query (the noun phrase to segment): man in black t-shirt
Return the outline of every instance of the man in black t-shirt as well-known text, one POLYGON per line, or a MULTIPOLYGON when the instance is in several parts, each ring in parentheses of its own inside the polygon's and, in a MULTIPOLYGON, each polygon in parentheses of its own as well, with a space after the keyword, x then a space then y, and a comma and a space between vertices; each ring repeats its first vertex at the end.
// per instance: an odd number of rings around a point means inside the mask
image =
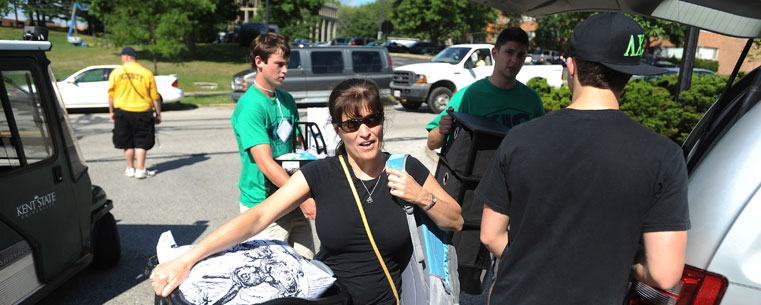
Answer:
POLYGON ((515 127, 509 131, 476 190, 477 197, 485 203, 481 231, 481 240, 493 254, 501 259, 491 300, 498 304, 622 304, 630 274, 643 283, 664 289, 672 288, 681 277, 689 222, 687 202, 687 173, 681 150, 677 144, 634 121, 618 109, 620 94, 632 74, 656 74, 662 70, 640 63, 644 37, 642 28, 630 18, 620 14, 601 14, 590 17, 576 26, 571 41, 571 55, 567 62, 570 87, 573 93, 572 105, 515 127))

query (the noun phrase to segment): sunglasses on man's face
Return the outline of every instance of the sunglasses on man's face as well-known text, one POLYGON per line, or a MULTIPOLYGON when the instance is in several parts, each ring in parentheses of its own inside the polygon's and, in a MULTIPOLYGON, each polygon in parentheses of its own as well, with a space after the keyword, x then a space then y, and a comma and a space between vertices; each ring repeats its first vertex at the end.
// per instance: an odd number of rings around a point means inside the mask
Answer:
POLYGON ((382 123, 384 116, 383 112, 382 112, 372 114, 360 119, 350 119, 340 122, 335 122, 338 126, 341 129, 345 132, 353 132, 358 130, 363 123, 369 127, 374 127, 382 123))

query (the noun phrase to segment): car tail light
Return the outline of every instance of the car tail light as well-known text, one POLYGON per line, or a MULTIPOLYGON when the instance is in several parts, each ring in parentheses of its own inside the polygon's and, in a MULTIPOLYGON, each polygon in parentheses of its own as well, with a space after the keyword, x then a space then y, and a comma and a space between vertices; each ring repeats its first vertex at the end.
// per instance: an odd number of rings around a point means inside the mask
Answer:
POLYGON ((390 54, 388 57, 389 65, 389 67, 392 67, 393 65, 392 60, 390 54))
POLYGON ((356 41, 352 41, 348 44, 353 45, 357 45, 356 41))
POLYGON ((171 86, 176 87, 178 87, 178 81, 176 80, 174 80, 172 84, 171 85, 171 86))
POLYGON ((640 283, 635 283, 632 288, 629 295, 629 305, 710 305, 719 304, 727 288, 728 284, 727 278, 719 274, 706 271, 689 265, 685 265, 682 277, 679 283, 673 288, 667 291, 656 288, 640 283))

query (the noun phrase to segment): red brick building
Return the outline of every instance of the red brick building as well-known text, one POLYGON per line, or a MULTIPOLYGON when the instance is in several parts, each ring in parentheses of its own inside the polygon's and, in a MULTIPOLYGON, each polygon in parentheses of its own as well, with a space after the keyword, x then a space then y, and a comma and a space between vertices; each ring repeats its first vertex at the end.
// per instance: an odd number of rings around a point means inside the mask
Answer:
MULTIPOLYGON (((716 60, 719 64, 718 74, 731 74, 739 56, 747 41, 747 39, 732 37, 706 31, 700 31, 697 46, 698 46, 696 58, 716 60)), ((663 57, 672 57, 681 58, 683 47, 678 47, 666 40, 652 40, 650 47, 655 49, 655 55, 663 57)), ((748 72, 761 65, 761 49, 753 46, 749 52, 749 56, 745 60, 740 71, 748 72)))

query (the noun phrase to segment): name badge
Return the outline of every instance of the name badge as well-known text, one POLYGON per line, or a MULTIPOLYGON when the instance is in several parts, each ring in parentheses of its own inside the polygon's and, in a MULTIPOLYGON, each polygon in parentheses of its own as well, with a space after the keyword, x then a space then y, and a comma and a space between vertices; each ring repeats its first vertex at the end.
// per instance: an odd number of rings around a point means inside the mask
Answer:
POLYGON ((282 142, 286 142, 288 139, 293 129, 292 125, 287 120, 283 119, 282 119, 277 129, 277 134, 281 140, 282 142))

